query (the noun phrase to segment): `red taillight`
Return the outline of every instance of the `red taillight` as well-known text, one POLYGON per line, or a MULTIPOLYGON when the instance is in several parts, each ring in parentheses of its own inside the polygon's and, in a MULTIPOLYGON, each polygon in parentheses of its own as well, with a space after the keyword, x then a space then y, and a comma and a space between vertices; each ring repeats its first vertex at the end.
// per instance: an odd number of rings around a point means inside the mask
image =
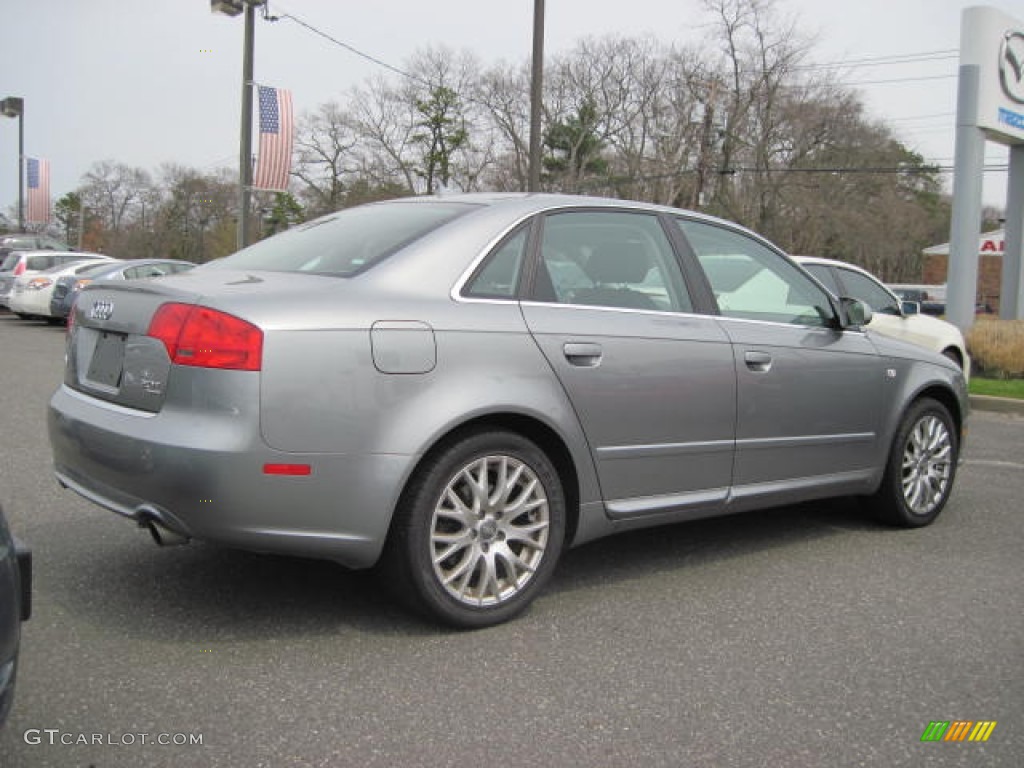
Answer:
POLYGON ((14 276, 19 276, 23 274, 26 270, 26 265, 24 261, 20 261, 15 267, 13 273, 14 276))
POLYGON ((176 303, 168 303, 161 306, 153 316, 146 335, 162 340, 172 362, 179 365, 213 368, 256 371, 261 368, 263 334, 259 328, 237 317, 206 307, 176 303))
POLYGON ((263 470, 264 474, 273 475, 296 476, 307 476, 311 474, 311 465, 305 464, 268 464, 263 465, 263 470))

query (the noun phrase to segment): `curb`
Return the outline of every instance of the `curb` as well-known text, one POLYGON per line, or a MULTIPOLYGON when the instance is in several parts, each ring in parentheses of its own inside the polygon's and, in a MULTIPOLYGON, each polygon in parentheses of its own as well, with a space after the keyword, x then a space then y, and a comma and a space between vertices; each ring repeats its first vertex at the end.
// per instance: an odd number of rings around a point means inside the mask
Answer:
POLYGON ((971 394, 969 398, 970 405, 972 410, 977 410, 1004 413, 1016 414, 1024 416, 1024 400, 1011 398, 977 395, 971 394))

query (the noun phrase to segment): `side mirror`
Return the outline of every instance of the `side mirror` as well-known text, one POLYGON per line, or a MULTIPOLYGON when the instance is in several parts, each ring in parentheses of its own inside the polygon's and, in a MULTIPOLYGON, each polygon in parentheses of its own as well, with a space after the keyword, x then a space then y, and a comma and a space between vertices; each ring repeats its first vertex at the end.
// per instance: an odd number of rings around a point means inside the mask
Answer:
POLYGON ((848 297, 842 297, 839 299, 843 326, 844 328, 859 327, 866 325, 870 322, 873 316, 873 312, 869 305, 859 300, 848 297))
POLYGON ((921 306, 919 302, 915 301, 905 301, 907 300, 901 302, 901 306, 902 312, 905 316, 909 316, 919 314, 921 311, 921 306))

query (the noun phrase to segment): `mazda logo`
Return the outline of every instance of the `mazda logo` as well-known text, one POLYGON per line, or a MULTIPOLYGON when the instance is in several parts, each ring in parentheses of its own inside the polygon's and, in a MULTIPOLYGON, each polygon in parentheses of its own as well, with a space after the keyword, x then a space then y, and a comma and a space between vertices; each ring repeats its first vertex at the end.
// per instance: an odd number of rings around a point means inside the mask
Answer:
POLYGON ((999 76, 1003 91, 1008 98, 1019 104, 1024 104, 1024 32, 1018 31, 1008 31, 1004 36, 999 55, 999 76))
POLYGON ((89 318, 93 320, 107 320, 112 316, 114 309, 113 302, 109 301, 101 300, 94 302, 89 313, 89 318))

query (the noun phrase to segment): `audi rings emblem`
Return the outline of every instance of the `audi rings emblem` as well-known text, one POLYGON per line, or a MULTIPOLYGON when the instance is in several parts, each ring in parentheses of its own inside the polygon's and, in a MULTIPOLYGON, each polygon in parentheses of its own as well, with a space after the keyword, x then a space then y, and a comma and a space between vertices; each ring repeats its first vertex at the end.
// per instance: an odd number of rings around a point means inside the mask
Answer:
POLYGON ((109 301, 101 300, 94 302, 89 313, 89 318, 93 320, 107 320, 112 316, 114 309, 113 302, 109 301))

